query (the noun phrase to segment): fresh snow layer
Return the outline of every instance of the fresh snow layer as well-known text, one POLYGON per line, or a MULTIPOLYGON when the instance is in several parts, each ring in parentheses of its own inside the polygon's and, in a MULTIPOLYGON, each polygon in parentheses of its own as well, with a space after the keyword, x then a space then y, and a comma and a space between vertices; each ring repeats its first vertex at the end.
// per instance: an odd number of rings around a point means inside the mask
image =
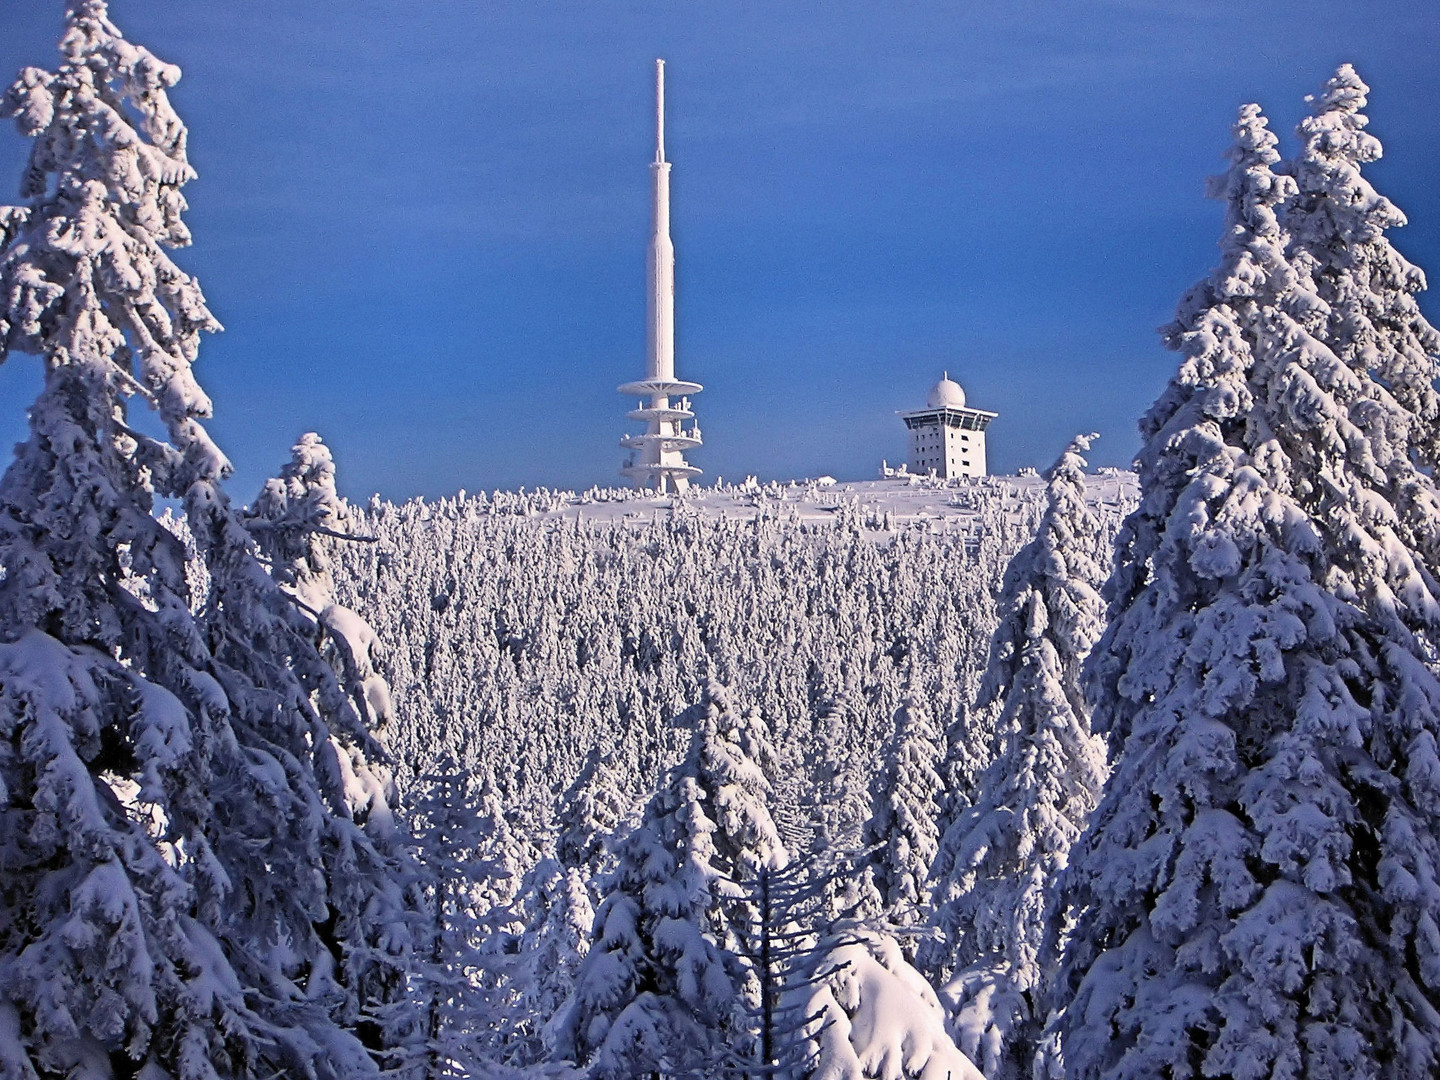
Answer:
MULTIPOLYGON (((607 522, 648 523, 673 511, 694 513, 708 519, 727 518, 743 520, 762 516, 781 517, 809 524, 834 521, 854 512, 868 525, 880 526, 888 513, 894 526, 934 520, 938 524, 972 520, 980 493, 1011 490, 1019 497, 1036 497, 1044 487, 1044 479, 1028 469, 1020 475, 941 479, 920 477, 844 482, 825 477, 762 484, 751 478, 742 483, 695 487, 680 496, 622 488, 592 488, 582 493, 539 489, 468 496, 462 489, 455 501, 479 500, 492 506, 494 512, 527 516, 607 522)), ((1089 497, 1094 505, 1117 508, 1135 494, 1134 474, 1108 468, 1086 479, 1089 497)))

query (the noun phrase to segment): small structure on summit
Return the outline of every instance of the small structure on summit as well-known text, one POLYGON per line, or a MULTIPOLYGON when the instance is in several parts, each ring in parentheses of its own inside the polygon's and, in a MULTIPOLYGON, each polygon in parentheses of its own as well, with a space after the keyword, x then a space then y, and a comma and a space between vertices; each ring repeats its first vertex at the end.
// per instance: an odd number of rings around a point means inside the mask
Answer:
POLYGON ((701 445, 701 433, 690 408, 689 395, 702 391, 700 384, 675 378, 674 357, 674 250, 669 231, 669 180, 671 164, 664 158, 664 61, 656 59, 656 155, 651 165, 653 193, 652 235, 648 250, 647 299, 647 371, 645 379, 622 384, 618 392, 649 400, 626 415, 632 420, 646 422, 646 432, 621 438, 621 445, 633 451, 621 472, 639 488, 673 493, 686 490, 690 479, 702 471, 686 462, 685 452, 701 445), (692 421, 688 430, 682 423, 692 421))
POLYGON ((907 470, 912 474, 927 475, 932 473, 943 478, 962 476, 983 476, 987 474, 985 430, 998 413, 968 407, 964 390, 946 374, 929 392, 926 408, 899 413, 909 430, 910 442, 907 470))

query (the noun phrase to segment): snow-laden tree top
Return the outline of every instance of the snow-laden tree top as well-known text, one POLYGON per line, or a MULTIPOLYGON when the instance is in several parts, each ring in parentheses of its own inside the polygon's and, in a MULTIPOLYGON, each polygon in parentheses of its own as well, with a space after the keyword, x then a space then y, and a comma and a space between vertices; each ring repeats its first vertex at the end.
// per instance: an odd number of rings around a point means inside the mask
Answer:
POLYGON ((1058 963, 1055 887, 1073 845, 1097 802, 1107 771, 1103 743, 1090 732, 1089 713, 1080 688, 1080 667, 1103 629, 1104 606, 1099 593, 1107 545, 1100 520, 1086 503, 1085 452, 1094 436, 1077 436, 1047 473, 1047 503, 1035 538, 1017 553, 1007 568, 998 603, 999 616, 979 697, 980 706, 1004 703, 995 731, 994 758, 979 780, 976 802, 946 828, 932 869, 937 940, 926 943, 919 955, 940 981, 957 1045, 982 1066, 989 1080, 1027 1076, 1046 1014, 1043 995, 1058 963))
POLYGON ((185 156, 186 135, 165 94, 180 72, 122 37, 101 3, 88 0, 69 8, 58 70, 24 69, 0 105, 34 141, 22 191, 28 205, 0 210, 0 360, 19 352, 40 355, 45 363, 45 390, 31 411, 32 438, 4 480, 3 501, 28 516, 28 524, 0 521, 0 561, 8 571, 0 589, 0 614, 7 625, 60 625, 80 639, 116 644, 133 614, 130 594, 142 590, 159 614, 186 604, 183 559, 173 538, 148 519, 153 493, 184 498, 198 480, 200 505, 210 504, 228 464, 200 423, 212 407, 190 372, 202 332, 219 330, 196 283, 176 266, 164 249, 189 244, 181 187, 195 176, 185 156), (136 396, 158 411, 169 441, 146 435, 126 420, 126 403, 136 396), (93 540, 100 535, 125 548, 126 568, 105 565, 93 540), (69 523, 79 516, 89 521, 79 532, 69 523), (130 575, 144 586, 121 584, 130 575))
POLYGON ((100 2, 71 4, 56 72, 25 69, 0 106, 34 140, 20 207, 0 212, 0 357, 29 352, 43 358, 44 388, 30 412, 30 430, 0 488, 0 812, 0 1070, 20 1076, 171 1076, 204 1079, 289 1075, 365 1077, 408 1031, 409 919, 383 773, 366 762, 374 746, 358 707, 384 680, 363 687, 321 657, 317 629, 259 563, 252 539, 219 484, 229 466, 202 426, 211 404, 191 374, 202 331, 218 329, 197 286, 165 252, 189 242, 180 187, 194 176, 185 156, 185 131, 165 95, 180 72, 122 38, 100 2), (184 544, 152 513, 155 495, 180 498, 205 572, 192 579, 206 594, 193 597, 184 544), (131 423, 126 408, 136 397, 159 414, 161 435, 131 423))
POLYGON ((1298 126, 1303 150, 1286 169, 1297 180, 1298 192, 1283 218, 1292 238, 1291 253, 1301 260, 1329 308, 1324 335, 1338 356, 1354 369, 1371 372, 1395 402, 1363 427, 1381 466, 1413 449, 1433 465, 1440 434, 1440 399, 1435 390, 1435 357, 1440 354, 1440 335, 1421 315, 1414 295, 1426 288, 1425 274, 1392 247, 1384 233, 1407 223, 1405 215, 1366 180, 1361 167, 1382 157, 1381 143, 1365 129, 1368 88, 1350 64, 1344 64, 1310 102, 1314 111, 1298 126))
POLYGON ((131 431, 130 436, 154 451, 150 464, 163 491, 180 494, 189 475, 217 478, 228 465, 196 420, 210 416, 211 403, 191 374, 201 332, 220 329, 195 281, 177 267, 163 249, 189 245, 190 234, 180 215, 187 207, 180 188, 196 176, 186 157, 186 133, 165 92, 181 78, 179 69, 124 39, 108 18, 104 0, 82 0, 70 7, 57 72, 26 67, 6 94, 3 109, 34 142, 21 193, 30 205, 7 212, 5 254, 0 271, 6 304, 0 316, 0 347, 43 355, 51 366, 92 367, 117 396, 139 395, 156 407, 179 454, 160 452, 156 444, 131 431))
POLYGON ((1086 499, 1085 455, 1097 434, 1077 435, 1046 473, 1046 505, 1034 540, 1020 551, 1006 568, 999 604, 1001 620, 991 642, 990 657, 976 704, 982 708, 1008 698, 1026 656, 1025 645, 1046 633, 1053 639, 1063 685, 1077 714, 1084 716, 1084 703, 1077 697, 1080 666, 1104 628, 1104 605, 1097 589, 1106 576, 1101 523, 1086 499))
POLYGON ((352 531, 349 508, 336 491, 334 462, 329 450, 318 435, 309 431, 300 438, 278 476, 268 480, 245 515, 250 532, 255 536, 259 552, 271 567, 272 575, 310 607, 317 610, 329 602, 335 590, 329 549, 316 542, 319 535, 345 536, 352 531))
POLYGON ((651 797, 639 825, 617 845, 617 865, 594 923, 594 943, 577 975, 574 992, 555 1030, 558 1053, 600 1077, 619 1078, 658 1068, 683 1074, 710 1072, 747 1060, 753 1025, 746 1013, 745 989, 750 976, 747 942, 757 919, 748 887, 761 867, 780 869, 789 859, 768 810, 775 761, 765 723, 757 713, 739 713, 727 688, 710 678, 700 702, 677 718, 677 725, 692 732, 690 750, 651 797))
MULTIPOLYGON (((1256 105, 1239 112, 1228 172, 1211 186, 1227 207, 1220 265, 1183 299, 1165 342, 1181 356, 1178 372, 1142 423, 1141 500, 1121 534, 1115 574, 1107 586, 1111 619, 1088 669, 1095 727, 1108 733, 1115 770, 1065 880, 1079 912, 1056 1002, 1064 1006, 1064 1069, 1072 1080, 1141 1076, 1417 1077, 1433 1075, 1440 1054, 1440 890, 1437 886, 1440 692, 1424 638, 1435 630, 1437 584, 1419 540, 1432 532, 1433 484, 1410 462, 1403 437, 1413 421, 1384 384, 1380 350, 1350 350, 1345 331, 1356 325, 1351 302, 1313 276, 1322 262, 1286 231, 1290 210, 1304 202, 1256 105), (1370 432, 1399 433, 1388 448, 1370 432)), ((1317 132, 1358 100, 1352 73, 1343 68, 1317 105, 1317 132)), ((1336 265, 1354 265, 1356 253, 1337 237, 1323 254, 1336 265)))

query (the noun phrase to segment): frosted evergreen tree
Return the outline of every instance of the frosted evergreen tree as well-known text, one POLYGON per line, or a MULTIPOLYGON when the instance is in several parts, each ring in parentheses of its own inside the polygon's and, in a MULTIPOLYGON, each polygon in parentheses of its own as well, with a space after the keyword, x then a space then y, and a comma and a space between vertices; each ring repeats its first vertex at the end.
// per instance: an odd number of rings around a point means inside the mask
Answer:
POLYGON ((1275 174, 1275 143, 1255 105, 1241 109, 1230 171, 1211 188, 1228 202, 1220 268, 1186 296, 1165 340, 1182 355, 1180 370, 1142 423, 1141 500, 1121 534, 1117 570, 1107 587, 1111 619, 1088 667, 1095 728, 1107 734, 1115 769, 1089 829, 1072 851, 1066 897, 1078 907, 1056 1000, 1068 1002, 1062 1030, 1066 1075, 1077 1080, 1119 1076, 1418 1077, 1433 1075, 1440 1062, 1440 891, 1434 875, 1440 852, 1440 759, 1434 751, 1440 689, 1406 626, 1434 624, 1435 596, 1415 557, 1394 531, 1394 514, 1373 486, 1359 419, 1371 400, 1354 371, 1308 330, 1326 310, 1301 259, 1291 264, 1277 211, 1296 195, 1295 181, 1275 174))
POLYGON ((924 921, 929 907, 929 890, 926 879, 937 850, 939 797, 943 786, 937 767, 941 755, 940 740, 923 701, 913 692, 895 713, 894 730, 883 753, 882 764, 872 783, 872 814, 862 832, 861 847, 871 850, 866 863, 886 912, 897 925, 910 926, 924 921))
POLYGON ((274 577, 314 613, 334 601, 334 580, 331 558, 319 538, 325 536, 348 538, 352 533, 352 513, 336 489, 334 459, 318 434, 311 432, 303 434, 291 451, 291 458, 276 477, 268 480, 245 515, 261 555, 274 577))
POLYGON ((491 867, 480 856, 491 835, 480 809, 478 785, 472 773, 445 754, 431 771, 416 778, 412 800, 411 829, 423 872, 426 924, 422 935, 423 957, 417 968, 414 991, 423 1015, 424 1037, 415 1048, 411 1064, 428 1080, 443 1080, 470 1075, 478 1066, 482 1049, 479 1037, 491 1024, 488 1000, 480 984, 481 952, 488 929, 483 917, 489 912, 489 900, 483 896, 490 885, 491 867))
MULTIPOLYGON (((376 632, 360 614, 336 602, 332 563, 324 539, 335 538, 350 542, 368 542, 370 538, 356 535, 351 510, 336 491, 333 457, 318 435, 306 432, 300 439, 279 476, 268 481, 243 518, 272 577, 296 602, 301 619, 292 621, 296 628, 306 627, 316 650, 327 659, 338 681, 320 679, 316 685, 331 696, 339 689, 349 701, 331 699, 322 706, 331 715, 353 711, 376 738, 382 737, 394 718, 388 682, 378 668, 381 646, 376 632)), ((334 741, 352 812, 368 815, 373 810, 388 817, 397 797, 389 768, 362 746, 342 738, 334 741)))
POLYGON ((1371 408, 1357 418, 1376 463, 1401 482, 1400 507, 1424 513, 1434 506, 1410 507, 1404 501, 1406 468, 1412 452, 1427 466, 1440 461, 1440 401, 1435 388, 1440 336, 1420 312, 1414 296, 1427 287, 1424 272, 1399 255, 1386 236, 1387 230, 1405 225, 1407 217, 1362 176, 1362 167, 1381 158, 1381 142, 1365 130, 1369 119, 1363 114, 1369 90, 1350 64, 1343 64, 1311 103, 1314 111, 1300 124, 1301 152, 1287 168, 1298 184, 1297 196, 1285 207, 1284 224, 1291 235, 1290 256, 1304 265, 1326 307, 1318 333, 1343 362, 1376 380, 1371 408))
POLYGON ((934 884, 935 923, 941 938, 922 944, 922 954, 941 981, 958 1046, 994 1080, 1028 1077, 1038 1035, 1045 1021, 1044 992, 1058 962, 1052 923, 1064 915, 1055 910, 1054 886, 1071 848, 1096 804, 1106 775, 1104 744, 1092 734, 1080 684, 1080 666, 1103 630, 1101 525, 1086 502, 1085 453, 1093 436, 1078 436, 1047 473, 1047 503, 1036 536, 1010 561, 998 601, 999 619, 977 705, 982 708, 1001 702, 994 759, 980 779, 977 801, 946 829, 934 884))
POLYGON ((580 965, 589 949, 595 914, 589 887, 580 872, 546 855, 525 876, 513 907, 517 925, 506 945, 503 961, 489 964, 499 975, 506 992, 503 1015, 496 1009, 487 1020, 500 1036, 497 1056, 513 1066, 531 1066, 547 1058, 554 1049, 556 1024, 574 987, 580 965))
POLYGON ((483 1023, 468 1030, 472 1044, 486 1063, 522 1064, 531 1061, 539 1046, 539 1026, 525 1004, 533 989, 516 966, 536 905, 546 899, 526 892, 534 884, 533 871, 543 861, 541 832, 524 819, 513 798, 504 799, 493 775, 487 772, 481 777, 472 812, 476 827, 476 844, 468 859, 466 901, 475 918, 479 934, 478 946, 464 961, 472 983, 481 992, 483 1023))
POLYGON ((578 870, 587 881, 593 881, 610 860, 605 842, 620 832, 622 824, 630 813, 632 801, 616 757, 612 754, 604 754, 597 745, 590 752, 576 777, 559 800, 556 818, 556 857, 562 866, 578 870))
POLYGON ((822 703, 813 717, 812 736, 807 747, 808 769, 811 776, 812 808, 816 844, 822 848, 834 846, 853 848, 859 840, 863 824, 870 809, 862 768, 862 758, 856 751, 856 728, 859 724, 858 709, 848 694, 840 692, 822 703))
POLYGON ((195 176, 186 159, 186 131, 167 100, 180 72, 122 37, 99 0, 71 3, 56 72, 24 69, 2 105, 34 141, 19 208, 5 209, 0 259, 0 348, 43 357, 45 386, 30 413, 30 433, 0 486, 0 865, 0 1063, 16 1076, 365 1076, 410 1033, 404 996, 410 949, 404 899, 393 881, 388 808, 370 799, 363 811, 351 806, 332 740, 338 728, 358 748, 372 745, 359 716, 321 713, 312 701, 342 699, 333 673, 292 622, 293 602, 271 582, 219 484, 230 466, 203 428, 212 406, 190 373, 202 332, 218 330, 198 286, 165 252, 189 243, 181 187, 195 176), (156 495, 179 499, 212 579, 201 619, 192 614, 183 543, 151 513, 156 495), (156 411, 164 437, 146 435, 126 417, 132 398, 156 411))
POLYGON ((319 436, 313 432, 302 435, 278 477, 269 480, 245 514, 246 523, 255 540, 260 556, 280 585, 300 602, 301 611, 310 616, 319 629, 322 646, 331 653, 332 663, 355 699, 354 705, 372 730, 383 731, 394 717, 389 688, 379 666, 380 641, 372 627, 354 611, 338 603, 331 550, 333 541, 369 544, 375 539, 358 533, 355 513, 336 491, 334 458, 319 436))
POLYGON ((485 870, 475 893, 477 909, 483 917, 488 912, 494 913, 494 930, 500 932, 519 928, 511 907, 520 891, 524 877, 540 858, 539 848, 523 828, 517 828, 516 814, 506 808, 492 775, 487 773, 481 778, 475 810, 480 838, 473 857, 485 870))
POLYGON ((637 828, 617 846, 618 865, 596 918, 593 944, 578 974, 574 992, 556 1026, 556 1053, 603 1078, 710 1068, 723 1061, 744 1060, 752 1026, 746 1014, 747 985, 751 978, 742 954, 754 913, 744 886, 762 865, 782 866, 787 859, 766 806, 771 789, 762 764, 774 758, 758 715, 737 713, 725 688, 711 681, 700 704, 679 719, 694 732, 690 750, 651 799, 637 828))

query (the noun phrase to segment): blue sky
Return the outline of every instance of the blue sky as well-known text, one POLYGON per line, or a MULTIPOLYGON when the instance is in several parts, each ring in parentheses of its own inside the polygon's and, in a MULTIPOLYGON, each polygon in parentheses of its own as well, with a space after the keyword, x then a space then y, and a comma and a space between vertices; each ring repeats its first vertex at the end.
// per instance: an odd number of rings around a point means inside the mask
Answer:
MULTIPOLYGON (((206 342, 196 372, 217 403, 212 430, 236 463, 235 496, 247 501, 303 430, 318 429, 336 451, 344 493, 398 498, 504 487, 615 484, 628 403, 613 387, 644 372, 643 291, 654 56, 666 57, 677 259, 677 370, 708 388, 694 400, 707 443, 693 458, 711 478, 871 477, 882 458, 904 458, 904 430, 894 411, 915 406, 944 368, 963 383, 973 404, 1001 413, 990 430, 992 470, 1047 464, 1076 430, 1100 430, 1093 462, 1126 465, 1136 448, 1135 422, 1175 366, 1154 331, 1215 259, 1221 208, 1202 197, 1204 176, 1219 170, 1237 105, 1258 100, 1290 153, 1305 98, 1345 59, 1371 84, 1371 127, 1388 152, 1367 174, 1412 220, 1391 236, 1407 256, 1440 277, 1440 5, 1426 2, 1034 2, 679 2, 386 0, 112 0, 111 14, 128 36, 185 68, 174 95, 201 178, 187 189, 195 247, 182 254, 227 330, 206 342)), ((0 0, 0 74, 55 62, 61 0, 0 0)), ((38 381, 34 358, 15 357, 0 370, 0 441, 14 443, 38 381)), ((0 199, 13 198, 27 145, 8 125, 0 135, 0 199)))

